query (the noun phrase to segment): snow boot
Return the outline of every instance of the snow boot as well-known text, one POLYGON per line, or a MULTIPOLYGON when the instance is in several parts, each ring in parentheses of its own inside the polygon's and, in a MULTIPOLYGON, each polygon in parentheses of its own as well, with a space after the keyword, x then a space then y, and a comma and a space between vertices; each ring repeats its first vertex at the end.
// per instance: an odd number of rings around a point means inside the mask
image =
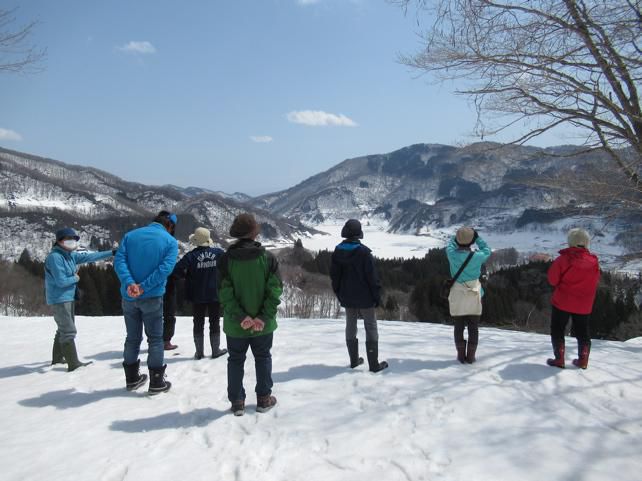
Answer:
POLYGON ((155 395, 160 393, 169 391, 171 387, 171 383, 165 380, 165 371, 167 366, 166 364, 159 368, 149 368, 150 378, 148 393, 150 395, 155 395))
POLYGON ((369 370, 372 372, 378 372, 383 370, 388 367, 388 363, 386 361, 378 362, 378 341, 366 341, 366 345, 367 357, 369 365, 369 370))
POLYGON ((575 359, 572 361, 573 365, 579 368, 584 369, 588 368, 588 363, 590 351, 590 344, 578 344, 578 359, 575 359))
POLYGON ((195 352, 194 359, 199 360, 204 358, 204 337, 202 336, 197 336, 199 337, 194 337, 194 342, 196 350, 195 352))
POLYGON ((260 413, 264 413, 268 411, 277 404, 277 400, 274 396, 270 395, 266 395, 264 396, 257 396, 257 404, 256 411, 260 413))
POLYGON ((177 349, 178 346, 173 344, 172 344, 170 340, 164 342, 164 350, 172 350, 177 349))
POLYGON ((475 356, 477 347, 477 344, 469 342, 467 344, 466 357, 466 361, 469 365, 477 361, 475 356))
POLYGON ((350 368, 354 368, 364 363, 364 359, 361 357, 359 355, 358 339, 351 340, 346 340, 347 347, 349 355, 350 361, 350 368))
POLYGON ((464 339, 464 341, 459 341, 455 343, 457 352, 457 360, 462 364, 466 363, 466 349, 467 343, 464 339))
POLYGON ((63 354, 61 345, 59 341, 59 335, 60 334, 56 333, 53 344, 52 351, 52 360, 51 365, 65 363, 65 360, 63 354))
POLYGON ((214 334, 210 336, 210 343, 212 351, 212 359, 215 359, 227 353, 229 351, 226 349, 220 349, 220 334, 214 334))
POLYGON ((132 391, 137 389, 146 383, 148 378, 147 374, 141 374, 139 370, 140 360, 138 360, 134 363, 129 365, 124 363, 122 364, 125 372, 126 380, 126 387, 127 391, 132 391))
POLYGON ((70 372, 75 370, 80 367, 86 366, 92 363, 92 361, 84 362, 79 361, 75 344, 75 341, 73 340, 66 342, 61 345, 61 349, 68 366, 67 371, 70 372))
POLYGON ((243 416, 245 413, 245 401, 243 400, 238 400, 233 402, 232 402, 230 410, 233 412, 234 416, 243 416))
POLYGON ((547 364, 552 367, 565 368, 565 362, 564 358, 565 352, 565 342, 560 342, 552 341, 554 354, 555 358, 551 358, 547 359, 547 364))

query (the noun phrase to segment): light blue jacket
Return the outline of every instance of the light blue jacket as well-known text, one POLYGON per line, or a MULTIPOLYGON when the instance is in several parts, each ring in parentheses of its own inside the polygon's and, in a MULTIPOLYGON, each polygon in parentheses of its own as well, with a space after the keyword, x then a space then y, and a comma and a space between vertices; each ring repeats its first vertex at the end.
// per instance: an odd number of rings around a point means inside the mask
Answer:
POLYGON ((176 239, 170 235, 160 223, 153 222, 147 226, 130 231, 123 238, 114 260, 114 268, 121 283, 121 294, 124 300, 130 301, 135 300, 127 295, 127 287, 132 284, 139 284, 144 293, 137 299, 157 297, 164 295, 167 278, 172 272, 176 263, 178 255, 178 245, 176 239))
MULTIPOLYGON (((480 278, 482 265, 487 261, 491 254, 491 250, 485 241, 481 237, 477 237, 476 242, 478 249, 468 263, 463 271, 455 282, 462 283, 480 278)), ((446 248, 446 253, 449 261, 451 277, 455 275, 470 253, 471 250, 460 248, 453 237, 448 244, 446 248)))
POLYGON ((50 305, 74 301, 77 281, 76 276, 79 264, 94 262, 106 259, 112 256, 112 250, 91 253, 83 252, 68 251, 55 244, 45 261, 45 282, 46 302, 50 305))

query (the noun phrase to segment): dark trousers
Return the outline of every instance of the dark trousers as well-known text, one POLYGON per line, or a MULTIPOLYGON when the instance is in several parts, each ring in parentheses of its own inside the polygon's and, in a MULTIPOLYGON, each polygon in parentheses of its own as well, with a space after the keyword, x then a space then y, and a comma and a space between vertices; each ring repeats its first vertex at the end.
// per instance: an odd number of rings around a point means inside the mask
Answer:
POLYGON ((464 329, 467 325, 468 331, 468 344, 478 344, 478 328, 480 316, 454 316, 454 335, 455 343, 462 342, 464 341, 464 329))
POLYGON ((209 315, 209 336, 220 335, 220 303, 216 302, 212 303, 198 303, 193 304, 193 333, 194 337, 204 337, 204 327, 206 311, 209 315))
POLYGON ((244 371, 244 365, 248 348, 251 348, 253 354, 255 359, 256 383, 255 391, 258 396, 265 396, 271 394, 271 389, 273 385, 272 376, 272 365, 271 350, 273 339, 273 333, 256 337, 240 338, 226 336, 228 353, 229 353, 227 370, 228 380, 228 399, 232 402, 239 400, 244 400, 246 396, 243 385, 244 371))
POLYGON ((166 291, 163 297, 163 342, 170 342, 175 333, 176 315, 175 317, 176 309, 176 299, 175 282, 172 277, 169 277, 166 286, 166 291))
POLYGON ((571 334, 577 339, 579 345, 590 345, 591 341, 589 327, 589 320, 590 314, 577 314, 566 312, 552 305, 551 322, 551 340, 553 345, 564 344, 564 339, 566 327, 570 318, 572 318, 571 334))

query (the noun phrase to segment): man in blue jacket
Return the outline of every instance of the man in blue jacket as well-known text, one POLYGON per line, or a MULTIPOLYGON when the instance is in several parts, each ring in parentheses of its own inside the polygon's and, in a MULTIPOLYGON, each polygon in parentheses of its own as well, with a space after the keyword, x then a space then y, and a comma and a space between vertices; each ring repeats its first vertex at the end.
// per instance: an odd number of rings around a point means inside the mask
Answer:
POLYGON ((163 331, 163 298, 167 278, 172 272, 178 256, 178 245, 176 240, 170 233, 177 222, 176 215, 162 210, 150 225, 128 232, 123 238, 114 260, 114 267, 121 284, 122 305, 127 333, 124 349, 124 366, 127 390, 135 390, 146 382, 147 376, 139 372, 140 361, 138 357, 144 328, 148 341, 148 354, 147 363, 150 375, 148 393, 152 395, 168 391, 172 385, 165 378, 163 331))
POLYGON ((77 331, 75 324, 75 300, 77 284, 79 280, 78 271, 78 265, 102 260, 113 256, 113 250, 93 253, 76 252, 80 238, 74 229, 67 227, 56 231, 56 241, 45 261, 45 283, 46 301, 48 305, 52 305, 54 319, 57 325, 52 351, 52 364, 67 362, 69 372, 91 363, 79 362, 75 344, 75 338, 77 331))

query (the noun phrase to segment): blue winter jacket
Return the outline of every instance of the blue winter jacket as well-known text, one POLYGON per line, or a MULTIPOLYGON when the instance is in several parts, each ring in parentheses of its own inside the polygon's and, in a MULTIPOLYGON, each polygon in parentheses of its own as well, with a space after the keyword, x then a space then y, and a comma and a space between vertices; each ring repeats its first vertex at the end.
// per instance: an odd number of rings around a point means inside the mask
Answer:
MULTIPOLYGON (((476 242, 478 249, 468 263, 463 271, 457 279, 457 282, 462 283, 480 278, 482 265, 487 261, 491 254, 491 250, 485 241, 481 237, 477 237, 476 242)), ((450 266, 450 273, 453 278, 459 269, 470 253, 470 250, 460 248, 453 237, 450 241, 446 248, 446 252, 450 266)))
POLYGON ((132 284, 139 284, 144 293, 137 299, 159 297, 164 295, 167 278, 172 272, 178 256, 178 245, 176 239, 170 235, 160 223, 153 222, 147 226, 130 231, 123 238, 114 260, 114 268, 121 283, 121 294, 124 300, 131 301, 135 300, 127 294, 127 287, 132 284))
POLYGON ((94 262, 109 258, 113 255, 111 250, 91 253, 83 252, 68 251, 56 244, 48 255, 45 261, 45 282, 46 302, 50 305, 74 301, 77 281, 76 276, 79 264, 94 262))

